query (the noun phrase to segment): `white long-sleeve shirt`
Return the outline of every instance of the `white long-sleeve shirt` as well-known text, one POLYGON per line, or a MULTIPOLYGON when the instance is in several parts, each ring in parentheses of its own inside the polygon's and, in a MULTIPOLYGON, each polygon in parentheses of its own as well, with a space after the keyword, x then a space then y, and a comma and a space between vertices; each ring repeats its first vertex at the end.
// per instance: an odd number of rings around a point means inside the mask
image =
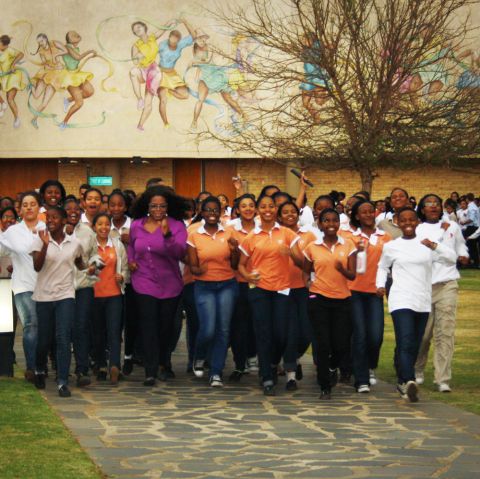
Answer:
POLYGON ((468 257, 468 250, 460 228, 457 223, 451 222, 449 227, 446 231, 442 227, 443 220, 434 224, 425 222, 419 225, 416 230, 417 237, 421 240, 426 238, 433 242, 446 245, 457 254, 454 262, 439 261, 434 261, 432 273, 432 284, 436 284, 459 279, 460 275, 456 266, 456 259, 461 256, 468 257))
MULTIPOLYGON (((11 284, 13 293, 16 294, 27 292, 33 292, 37 279, 37 274, 34 269, 32 256, 29 253, 34 240, 39 236, 33 232, 22 222, 8 228, 0 237, 1 255, 9 254, 11 258, 13 267, 12 280, 11 284)), ((45 223, 39 221, 35 230, 37 231, 45 229, 45 223)))
POLYGON ((388 301, 389 313, 401 309, 408 309, 418 312, 430 312, 432 295, 432 270, 434 261, 444 261, 448 263, 456 261, 456 252, 440 242, 434 251, 422 244, 420 238, 416 237, 412 239, 399 238, 384 245, 377 272, 376 283, 377 288, 384 288, 390 268, 392 268, 393 283, 389 295, 388 301))

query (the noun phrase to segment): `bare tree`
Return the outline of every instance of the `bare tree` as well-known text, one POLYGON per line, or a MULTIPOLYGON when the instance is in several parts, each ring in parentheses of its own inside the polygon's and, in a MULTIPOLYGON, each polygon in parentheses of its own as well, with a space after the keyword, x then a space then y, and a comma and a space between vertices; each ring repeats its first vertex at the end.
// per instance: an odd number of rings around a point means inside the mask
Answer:
MULTIPOLYGON (((434 164, 451 164, 477 154, 479 149, 480 91, 480 56, 471 47, 475 32, 470 23, 469 10, 479 2, 467 0, 251 0, 248 4, 221 4, 213 14, 222 25, 242 37, 254 39, 260 46, 244 69, 255 100, 245 106, 245 122, 236 124, 234 134, 224 135, 210 130, 199 133, 199 139, 216 139, 235 151, 296 164, 301 167, 317 167, 328 170, 345 168, 359 172, 364 190, 370 191, 379 167, 411 167, 434 164)), ((239 59, 225 54, 233 63, 239 59)))

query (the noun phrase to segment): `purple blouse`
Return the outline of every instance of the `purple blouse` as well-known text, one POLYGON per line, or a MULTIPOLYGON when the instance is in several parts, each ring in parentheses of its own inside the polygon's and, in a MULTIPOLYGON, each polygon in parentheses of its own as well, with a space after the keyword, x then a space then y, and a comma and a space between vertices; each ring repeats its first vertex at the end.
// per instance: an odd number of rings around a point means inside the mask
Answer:
POLYGON ((130 228, 130 240, 127 252, 129 262, 136 262, 138 266, 137 270, 131 274, 131 282, 134 290, 138 293, 152 296, 159 299, 165 299, 179 296, 183 288, 183 282, 178 261, 183 259, 186 253, 187 230, 184 223, 169 217, 168 222, 172 235, 168 238, 164 238, 161 228, 152 233, 145 230, 144 225, 146 218, 133 221, 130 228))

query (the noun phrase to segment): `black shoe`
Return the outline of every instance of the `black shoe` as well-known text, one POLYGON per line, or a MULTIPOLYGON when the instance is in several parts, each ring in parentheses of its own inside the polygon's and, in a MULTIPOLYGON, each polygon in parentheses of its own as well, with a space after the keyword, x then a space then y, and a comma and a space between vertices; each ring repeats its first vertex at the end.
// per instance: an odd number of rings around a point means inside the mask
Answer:
POLYGON ((174 379, 176 376, 173 370, 171 364, 169 367, 168 365, 165 369, 167 379, 174 379))
POLYGON ((338 382, 338 372, 336 368, 334 371, 330 370, 330 375, 329 379, 330 387, 332 388, 336 386, 338 382))
POLYGON ((130 375, 132 373, 133 369, 133 360, 131 359, 125 359, 124 362, 122 369, 122 373, 126 376, 130 375))
POLYGON ((168 375, 166 369, 162 368, 161 369, 158 375, 158 380, 162 382, 166 382, 168 378, 168 375))
POLYGON ((264 390, 263 388, 264 394, 266 396, 274 396, 276 395, 275 391, 275 387, 272 385, 267 385, 269 386, 264 386, 264 390))
POLYGON ((91 384, 91 380, 89 376, 84 374, 78 374, 76 383, 77 387, 82 388, 80 387, 85 387, 91 384))
POLYGON ((277 385, 278 381, 278 369, 275 365, 275 367, 272 367, 272 376, 273 384, 276 385, 277 385))
POLYGON ((303 379, 303 372, 302 365, 300 364, 298 364, 296 370, 296 379, 300 381, 301 380, 303 379))
POLYGON ((298 388, 297 383, 295 379, 290 379, 286 384, 286 390, 289 391, 296 391, 298 388))
POLYGON ((58 393, 60 397, 65 398, 71 397, 71 393, 69 389, 66 385, 63 385, 58 389, 58 393))
POLYGON ((234 382, 239 382, 241 379, 244 373, 242 371, 238 370, 234 370, 229 377, 229 381, 234 382))
POLYGON ((45 389, 45 374, 35 374, 34 383, 36 388, 39 389, 45 389))
POLYGON ((193 367, 190 365, 189 365, 186 370, 186 373, 189 374, 193 374, 193 367))
POLYGON ((322 389, 321 392, 319 399, 322 400, 330 400, 331 398, 331 390, 329 389, 322 389))
POLYGON ((97 381, 106 381, 107 379, 107 371, 103 370, 99 370, 96 377, 97 379, 97 381))
POLYGON ((144 386, 151 387, 155 385, 155 381, 156 382, 154 377, 149 377, 145 379, 143 383, 144 386))

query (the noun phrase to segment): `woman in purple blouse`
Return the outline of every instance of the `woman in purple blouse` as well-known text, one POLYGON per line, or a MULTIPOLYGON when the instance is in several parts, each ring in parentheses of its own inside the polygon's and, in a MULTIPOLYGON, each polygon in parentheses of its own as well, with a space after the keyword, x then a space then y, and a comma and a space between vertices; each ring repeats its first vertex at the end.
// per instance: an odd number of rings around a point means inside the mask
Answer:
POLYGON ((176 311, 183 288, 183 281, 178 262, 185 257, 187 233, 183 220, 188 207, 185 199, 175 195, 171 189, 161 186, 148 188, 138 199, 133 208, 133 220, 130 230, 130 241, 128 247, 128 257, 131 273, 131 283, 136 295, 139 316, 141 335, 143 341, 145 373, 144 386, 154 386, 159 366, 165 369, 169 351, 169 339, 173 332, 176 311))

